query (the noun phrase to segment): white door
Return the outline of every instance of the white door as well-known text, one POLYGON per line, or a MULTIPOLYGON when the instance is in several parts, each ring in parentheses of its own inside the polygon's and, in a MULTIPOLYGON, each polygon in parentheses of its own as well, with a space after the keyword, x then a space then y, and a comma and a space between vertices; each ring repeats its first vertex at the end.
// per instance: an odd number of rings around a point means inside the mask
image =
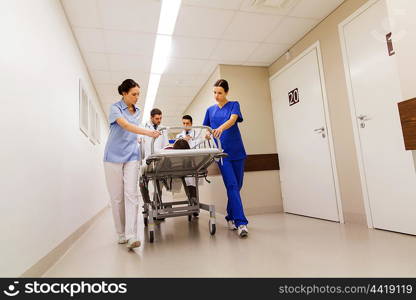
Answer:
POLYGON ((277 149, 279 154, 280 172, 284 208, 285 212, 335 221, 340 221, 338 210, 335 179, 331 157, 325 113, 320 67, 318 61, 318 54, 316 46, 299 57, 290 66, 270 79, 272 97, 273 113, 276 131, 277 149))
MULTIPOLYGON (((412 234, 416 234, 416 175, 411 152, 405 150, 397 103, 402 101, 395 56, 389 54, 386 36, 390 32, 385 1, 378 1, 349 22, 340 27, 344 36, 344 57, 346 65, 346 72, 350 90, 351 106, 355 123, 356 140, 362 173, 362 181, 369 207, 367 213, 371 214, 372 224, 376 228, 412 234)), ((394 32, 392 36, 394 42, 394 32)))

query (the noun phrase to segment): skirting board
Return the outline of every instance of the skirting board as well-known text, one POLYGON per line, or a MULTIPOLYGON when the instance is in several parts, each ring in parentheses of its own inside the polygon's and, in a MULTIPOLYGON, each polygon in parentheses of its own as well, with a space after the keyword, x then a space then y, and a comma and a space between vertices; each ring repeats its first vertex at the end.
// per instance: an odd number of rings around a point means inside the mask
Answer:
POLYGON ((346 224, 354 224, 367 226, 366 219, 366 217, 364 213, 363 214, 355 213, 344 212, 344 219, 346 224))
POLYGON ((48 253, 36 263, 22 274, 21 277, 40 277, 61 258, 72 245, 76 241, 80 238, 83 233, 87 231, 97 218, 99 218, 102 214, 109 206, 107 205, 100 210, 97 214, 88 221, 82 225, 74 232, 57 246, 48 253))
POLYGON ((275 206, 267 206, 259 207, 245 208, 245 215, 249 216, 254 215, 266 214, 275 213, 282 213, 283 211, 283 207, 278 205, 273 205, 275 206))

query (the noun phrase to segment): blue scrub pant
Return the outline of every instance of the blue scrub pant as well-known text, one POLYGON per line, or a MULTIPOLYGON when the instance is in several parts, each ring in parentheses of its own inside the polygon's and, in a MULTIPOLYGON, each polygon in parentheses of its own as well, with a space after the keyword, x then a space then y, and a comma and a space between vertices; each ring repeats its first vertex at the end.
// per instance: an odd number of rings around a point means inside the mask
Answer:
POLYGON ((245 159, 237 160, 230 160, 224 159, 218 163, 223 179, 227 192, 228 199, 227 208, 227 213, 226 220, 233 220, 236 226, 249 224, 245 216, 241 199, 240 195, 240 191, 242 187, 243 183, 244 171, 244 167, 245 159))

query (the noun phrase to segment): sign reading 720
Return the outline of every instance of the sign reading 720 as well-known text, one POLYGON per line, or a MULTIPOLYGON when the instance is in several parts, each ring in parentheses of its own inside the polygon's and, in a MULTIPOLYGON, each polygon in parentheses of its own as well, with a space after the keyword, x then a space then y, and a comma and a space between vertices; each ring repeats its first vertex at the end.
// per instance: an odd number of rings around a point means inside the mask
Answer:
POLYGON ((293 90, 288 93, 289 99, 289 106, 291 106, 299 102, 299 95, 298 88, 297 88, 293 90))

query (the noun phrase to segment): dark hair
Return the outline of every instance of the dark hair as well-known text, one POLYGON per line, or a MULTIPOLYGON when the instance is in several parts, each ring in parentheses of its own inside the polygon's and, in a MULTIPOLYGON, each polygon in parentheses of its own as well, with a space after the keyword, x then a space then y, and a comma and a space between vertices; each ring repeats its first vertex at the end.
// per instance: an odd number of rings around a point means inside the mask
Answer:
POLYGON ((150 113, 151 117, 154 117, 156 115, 162 115, 162 111, 160 109, 156 108, 152 109, 150 113))
POLYGON ((121 95, 123 95, 123 92, 128 93, 132 88, 136 87, 140 88, 139 84, 133 80, 131 79, 127 79, 122 82, 122 83, 118 88, 118 93, 121 95))
POLYGON ((184 139, 179 139, 174 143, 173 148, 174 149, 190 149, 190 146, 188 142, 184 139))
POLYGON ((229 90, 229 87, 228 82, 224 79, 220 79, 215 82, 214 87, 222 87, 224 90, 226 94, 229 90))
POLYGON ((185 115, 181 118, 184 119, 188 120, 192 123, 193 122, 192 117, 189 115, 185 115))

